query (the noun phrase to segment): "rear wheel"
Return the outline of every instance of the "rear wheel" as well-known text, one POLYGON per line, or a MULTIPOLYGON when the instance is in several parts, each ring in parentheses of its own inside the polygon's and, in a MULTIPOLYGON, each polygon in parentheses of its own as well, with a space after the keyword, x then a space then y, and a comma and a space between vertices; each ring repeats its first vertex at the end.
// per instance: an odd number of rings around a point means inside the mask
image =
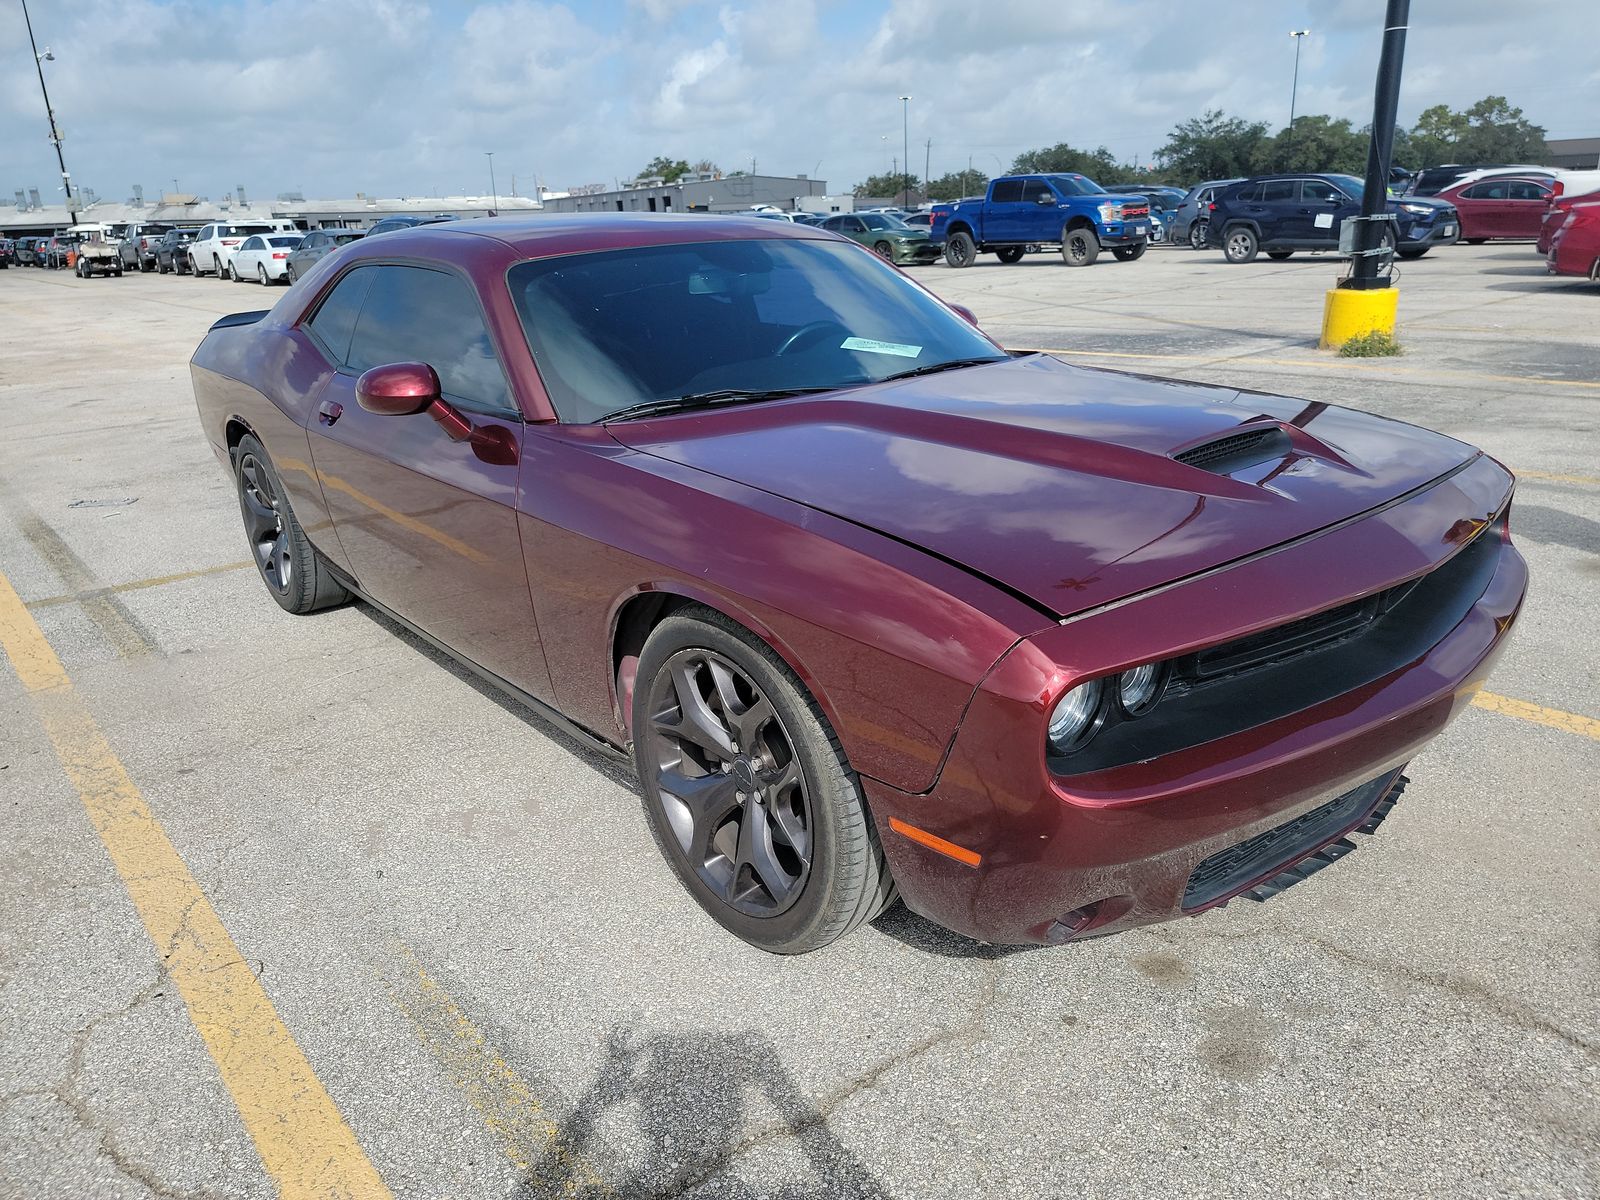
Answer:
POLYGON ((647 820, 665 858, 698 903, 726 929, 754 946, 774 953, 797 954, 826 946, 882 912, 896 896, 858 780, 820 710, 785 664, 765 645, 730 620, 708 609, 690 608, 671 615, 652 632, 641 654, 632 709, 635 759, 647 820))
POLYGON ((288 612, 301 615, 346 602, 350 594, 332 576, 299 526, 279 479, 258 440, 247 434, 239 443, 235 453, 238 494, 249 547, 261 578, 278 604, 288 612))
POLYGON ((949 235, 946 242, 945 257, 948 265, 957 268, 970 267, 976 260, 977 253, 975 244, 969 234, 963 231, 958 231, 949 235))
POLYGON ((212 263, 212 271, 218 281, 223 280, 226 276, 223 266, 218 257, 213 254, 212 263))
POLYGON ((1064 263, 1070 267, 1085 267, 1091 265, 1098 259, 1100 244, 1094 231, 1086 226, 1065 230, 1062 236, 1061 251, 1064 263))
POLYGON ((1258 240, 1254 232, 1248 226, 1236 226, 1225 230, 1223 244, 1225 258, 1229 263, 1240 264, 1249 263, 1256 258, 1259 246, 1258 240))
POLYGON ((1025 253, 1025 247, 1015 246, 998 249, 996 253, 1000 262, 1006 264, 1013 264, 1021 260, 1025 253))
POLYGON ((1286 260, 1291 257, 1294 252, 1291 250, 1268 250, 1265 255, 1271 260, 1280 261, 1286 260))
POLYGON ((1113 253, 1117 260, 1125 262, 1136 260, 1144 254, 1148 244, 1146 241, 1141 241, 1131 246, 1113 247, 1113 253))
POLYGON ((258 282, 263 286, 269 286, 269 280, 264 265, 258 264, 257 272, 258 278, 258 282))
POLYGON ((1191 223, 1188 239, 1191 248, 1202 251, 1207 245, 1207 221, 1197 220, 1191 223))

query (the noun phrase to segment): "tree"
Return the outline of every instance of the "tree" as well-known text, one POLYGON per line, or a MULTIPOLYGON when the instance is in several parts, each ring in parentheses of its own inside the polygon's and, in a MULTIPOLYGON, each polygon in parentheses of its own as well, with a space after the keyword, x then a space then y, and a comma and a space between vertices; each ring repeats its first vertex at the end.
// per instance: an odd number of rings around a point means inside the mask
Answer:
POLYGON ((635 178, 661 178, 668 183, 674 182, 691 171, 690 164, 685 160, 677 160, 656 156, 635 178))
POLYGON ((871 176, 864 181, 855 185, 853 192, 854 196, 897 199, 908 186, 913 196, 921 190, 921 181, 917 176, 898 173, 887 173, 871 176))
POLYGON ((721 168, 715 163, 707 159, 703 159, 694 163, 692 167, 692 171, 697 174, 721 175, 721 168))
POLYGON ((1220 110, 1208 110, 1203 115, 1175 126, 1164 145, 1156 153, 1155 158, 1165 171, 1183 180, 1193 181, 1239 177, 1252 173, 1268 141, 1267 126, 1265 122, 1247 122, 1240 118, 1229 117, 1220 110))
POLYGON ((1325 115, 1313 114, 1296 118, 1292 130, 1286 128, 1259 146, 1254 168, 1255 172, 1331 172, 1364 175, 1368 155, 1369 137, 1365 132, 1357 131, 1348 118, 1333 119, 1325 115))
POLYGON ((930 181, 927 186, 927 195, 932 198, 952 200, 967 196, 984 195, 987 190, 987 176, 982 172, 974 169, 950 173, 930 181))
POLYGON ((1527 121, 1520 109, 1510 105, 1504 96, 1488 96, 1459 113, 1442 104, 1426 109, 1403 139, 1397 139, 1395 159, 1417 168, 1448 163, 1501 162, 1539 163, 1548 155, 1544 128, 1527 121))
POLYGON ((1012 174, 1035 174, 1076 173, 1086 175, 1092 179, 1111 178, 1123 173, 1124 169, 1103 145, 1092 151, 1077 150, 1064 142, 1050 147, 1023 152, 1014 161, 1011 168, 1012 174))

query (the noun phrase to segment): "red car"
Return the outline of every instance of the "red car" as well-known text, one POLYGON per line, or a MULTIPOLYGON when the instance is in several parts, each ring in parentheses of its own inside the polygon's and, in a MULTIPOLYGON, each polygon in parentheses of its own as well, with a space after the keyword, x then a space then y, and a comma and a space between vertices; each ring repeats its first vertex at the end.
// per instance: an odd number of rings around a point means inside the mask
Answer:
POLYGON ((1547 256, 1553 236, 1565 221, 1567 216, 1576 204, 1600 201, 1600 192, 1591 192, 1586 194, 1569 195, 1555 194, 1550 201, 1542 221, 1536 245, 1536 249, 1541 256, 1547 256))
POLYGON ((1461 240, 1471 244, 1479 244, 1490 239, 1532 239, 1537 237, 1552 193, 1552 181, 1549 176, 1500 176, 1463 183, 1440 192, 1436 198, 1454 204, 1460 216, 1461 240))
POLYGON ((1527 571, 1508 535, 1513 476, 1473 447, 1402 423, 1316 403, 1069 366, 1043 354, 1008 355, 956 310, 865 249, 814 227, 733 218, 617 214, 464 221, 370 237, 318 262, 271 311, 222 318, 191 362, 201 425, 236 485, 250 549, 273 599, 295 614, 363 598, 576 736, 634 761, 648 819, 668 863, 702 906, 734 934, 773 952, 823 947, 902 898, 915 911, 978 940, 1055 943, 1195 913, 1242 894, 1261 899, 1354 848, 1345 835, 1373 830, 1399 794, 1405 763, 1443 729, 1484 681, 1522 605, 1527 571))
POLYGON ((1584 202, 1580 199, 1569 211, 1564 222, 1552 237, 1547 266, 1551 273, 1582 276, 1592 281, 1600 281, 1600 202, 1584 202))

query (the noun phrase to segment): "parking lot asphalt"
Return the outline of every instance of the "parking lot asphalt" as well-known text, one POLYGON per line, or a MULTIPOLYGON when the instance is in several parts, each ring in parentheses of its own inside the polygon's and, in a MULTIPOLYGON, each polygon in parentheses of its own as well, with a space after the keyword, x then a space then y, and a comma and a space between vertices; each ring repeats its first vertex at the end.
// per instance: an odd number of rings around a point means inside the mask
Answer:
POLYGON ((721 933, 659 862, 626 772, 567 741, 363 605, 295 619, 273 605, 248 563, 232 490, 197 426, 186 360, 215 316, 277 301, 254 286, 148 275, 88 280, 30 269, 0 272, 0 673, 0 786, 7 826, 0 876, 0 1195, 36 1198, 319 1195, 712 1197, 1521 1196, 1600 1196, 1600 987, 1596 815, 1600 704, 1595 631, 1600 622, 1600 287, 1548 277, 1528 244, 1454 247, 1401 266, 1401 359, 1343 360, 1314 349, 1324 293, 1341 269, 1329 256, 1229 267, 1218 254, 1156 247, 1139 262, 1068 270, 1054 254, 910 271, 1010 346, 1050 350, 1079 365, 1193 379, 1335 402, 1434 427, 1479 444, 1522 475, 1511 526, 1534 574, 1529 604, 1490 690, 1411 765, 1412 786, 1381 831, 1344 860, 1262 906, 1238 901, 1203 918, 1062 948, 1009 950, 969 943, 899 909, 829 950, 796 959, 771 958, 721 933))

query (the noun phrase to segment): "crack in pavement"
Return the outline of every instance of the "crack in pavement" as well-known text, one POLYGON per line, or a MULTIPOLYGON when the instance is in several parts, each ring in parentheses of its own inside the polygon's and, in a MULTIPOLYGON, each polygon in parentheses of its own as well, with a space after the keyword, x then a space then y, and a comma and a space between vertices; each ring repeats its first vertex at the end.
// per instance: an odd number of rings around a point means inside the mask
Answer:
POLYGON ((997 960, 989 963, 982 989, 966 1020, 957 1026, 928 1035, 887 1058, 866 1072, 824 1095, 806 1115, 794 1122, 780 1122, 751 1132, 719 1153, 696 1164, 689 1175, 675 1178, 665 1190, 652 1193, 648 1200, 678 1200, 726 1171, 739 1159, 769 1142, 785 1138, 801 1140, 809 1130, 826 1126, 833 1112, 849 1100, 873 1088, 892 1072, 947 1044, 977 1041, 984 1031, 989 1010, 997 993, 1003 963, 997 960))

